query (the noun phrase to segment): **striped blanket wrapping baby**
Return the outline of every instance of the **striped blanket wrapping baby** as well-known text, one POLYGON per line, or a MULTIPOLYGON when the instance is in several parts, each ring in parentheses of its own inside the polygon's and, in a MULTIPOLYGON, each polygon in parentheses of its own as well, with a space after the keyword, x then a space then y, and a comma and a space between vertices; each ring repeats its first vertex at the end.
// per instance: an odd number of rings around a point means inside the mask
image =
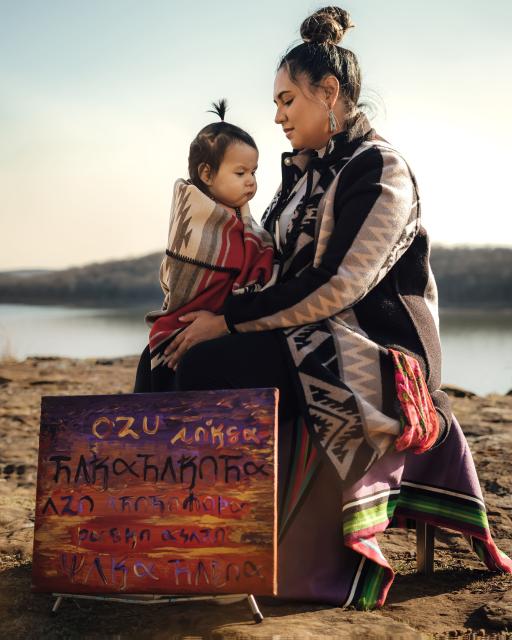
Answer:
POLYGON ((149 339, 152 375, 167 362, 163 352, 167 345, 187 325, 177 319, 190 311, 206 310, 216 313, 220 313, 228 295, 257 290, 270 280, 273 261, 273 243, 270 235, 253 220, 247 203, 235 215, 209 197, 188 181, 180 179, 175 183, 170 218, 167 250, 160 268, 160 280, 164 296, 162 309, 146 314, 146 322, 151 327, 149 339))

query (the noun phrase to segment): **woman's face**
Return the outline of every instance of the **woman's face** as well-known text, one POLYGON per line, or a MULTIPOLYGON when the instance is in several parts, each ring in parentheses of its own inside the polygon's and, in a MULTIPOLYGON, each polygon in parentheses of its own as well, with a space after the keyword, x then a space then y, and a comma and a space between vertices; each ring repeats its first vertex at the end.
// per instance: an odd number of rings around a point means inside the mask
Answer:
POLYGON ((286 136, 290 141, 293 148, 298 149, 306 148, 313 149, 319 149, 325 146, 332 134, 329 130, 329 120, 328 116, 329 110, 326 99, 326 94, 324 88, 311 86, 305 76, 299 76, 296 83, 292 81, 285 67, 281 67, 276 75, 274 85, 274 100, 277 108, 275 123, 281 125, 286 136))

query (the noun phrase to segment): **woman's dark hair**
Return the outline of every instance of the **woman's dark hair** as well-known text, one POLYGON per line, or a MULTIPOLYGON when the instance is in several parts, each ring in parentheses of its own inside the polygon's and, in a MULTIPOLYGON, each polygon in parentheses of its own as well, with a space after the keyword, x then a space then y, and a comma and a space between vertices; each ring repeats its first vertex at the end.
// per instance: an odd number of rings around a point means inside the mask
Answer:
POLYGON ((212 123, 203 128, 192 142, 190 146, 188 164, 190 181, 202 191, 208 194, 208 189, 199 176, 200 165, 207 164, 214 176, 221 164, 228 146, 235 143, 244 143, 257 150, 256 142, 249 134, 237 126, 223 121, 227 110, 227 101, 223 98, 217 103, 213 103, 213 109, 208 111, 219 116, 221 122, 212 123))
POLYGON ((285 53, 278 66, 278 71, 282 66, 286 68, 292 81, 297 82, 299 75, 304 74, 312 85, 318 85, 326 75, 334 75, 340 83, 340 92, 345 101, 348 114, 352 114, 357 109, 361 88, 361 71, 355 54, 351 51, 337 45, 341 41, 347 30, 354 27, 348 12, 336 6, 330 6, 320 9, 304 20, 299 31, 304 42, 285 53))

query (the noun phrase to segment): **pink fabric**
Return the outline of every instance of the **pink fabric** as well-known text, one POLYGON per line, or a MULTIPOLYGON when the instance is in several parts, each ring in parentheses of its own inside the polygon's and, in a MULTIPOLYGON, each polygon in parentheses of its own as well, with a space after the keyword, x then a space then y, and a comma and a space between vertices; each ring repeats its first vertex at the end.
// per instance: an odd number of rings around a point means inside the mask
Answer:
POLYGON ((410 450, 417 454, 424 453, 434 445, 439 435, 439 420, 420 367, 416 359, 411 356, 396 350, 389 349, 395 367, 395 382, 397 394, 401 409, 400 419, 402 428, 402 432, 395 442, 396 451, 410 450))

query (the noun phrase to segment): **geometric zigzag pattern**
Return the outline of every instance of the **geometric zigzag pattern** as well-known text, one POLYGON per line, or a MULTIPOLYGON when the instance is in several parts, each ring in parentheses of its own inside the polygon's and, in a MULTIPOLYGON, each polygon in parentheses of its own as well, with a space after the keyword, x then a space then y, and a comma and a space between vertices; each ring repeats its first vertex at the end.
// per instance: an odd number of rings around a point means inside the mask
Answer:
MULTIPOLYGON (((325 320, 326 316, 335 316, 361 298, 376 281, 381 279, 412 241, 418 227, 418 199, 405 162, 396 153, 384 153, 382 183, 394 185, 394 191, 384 189, 365 220, 334 277, 299 303, 275 315, 280 327, 284 324, 294 328, 285 332, 290 352, 297 368, 315 438, 334 465, 340 478, 345 481, 363 473, 374 460, 385 453, 399 433, 399 422, 381 413, 382 389, 379 346, 345 323, 325 320), (333 379, 332 370, 325 366, 326 343, 331 347, 331 357, 338 359, 339 380, 333 379), (396 197, 396 190, 410 193, 410 197, 396 197), (323 360, 318 357, 321 351, 323 360)), ((318 199, 319 182, 313 192, 316 203, 321 202, 321 210, 317 211, 320 224, 316 262, 326 247, 319 239, 330 236, 334 223, 334 194, 342 171, 339 172, 322 199, 318 199)), ((272 316, 253 322, 256 328, 272 328, 272 316)), ((297 252, 315 240, 311 236, 297 243, 297 252)), ((363 143, 357 154, 372 147, 363 143)))

